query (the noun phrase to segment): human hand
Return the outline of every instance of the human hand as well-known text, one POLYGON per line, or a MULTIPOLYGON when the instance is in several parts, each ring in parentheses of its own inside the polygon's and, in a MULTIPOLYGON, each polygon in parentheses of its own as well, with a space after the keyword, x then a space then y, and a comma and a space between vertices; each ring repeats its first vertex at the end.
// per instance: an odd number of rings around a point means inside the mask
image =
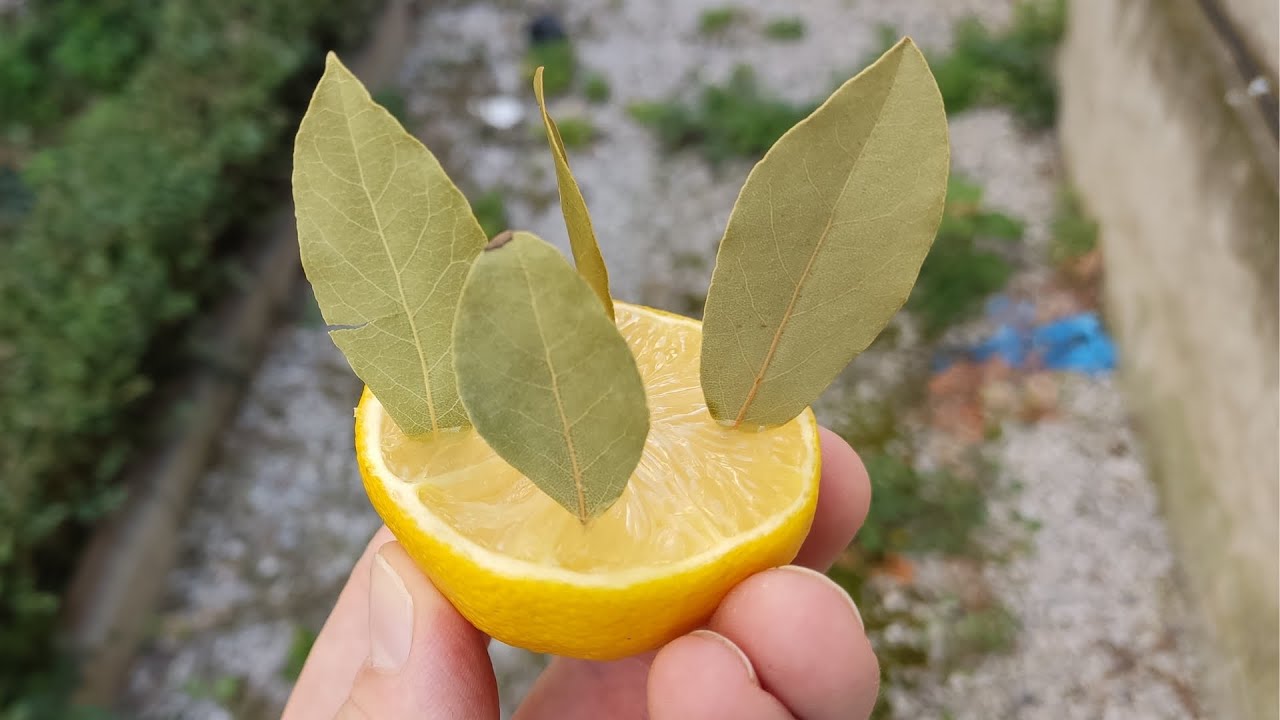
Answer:
MULTIPOLYGON (((823 463, 818 505, 813 526, 793 565, 757 573, 732 589, 705 628, 673 640, 658 651, 610 663, 557 658, 543 672, 516 714, 517 720, 618 719, 846 720, 869 717, 878 691, 879 670, 856 607, 842 589, 816 571, 828 568, 865 519, 870 499, 869 479, 859 458, 841 438, 823 428, 821 435, 823 463)), ((361 557, 313 647, 284 712, 284 720, 348 719, 371 720, 485 720, 499 717, 497 688, 484 634, 469 624, 436 590, 384 527, 376 534, 361 557)))

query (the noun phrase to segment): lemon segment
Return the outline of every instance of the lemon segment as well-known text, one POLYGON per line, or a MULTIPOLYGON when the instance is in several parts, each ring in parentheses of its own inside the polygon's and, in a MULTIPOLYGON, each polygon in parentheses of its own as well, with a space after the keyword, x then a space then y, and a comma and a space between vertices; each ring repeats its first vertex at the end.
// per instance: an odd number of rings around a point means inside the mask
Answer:
POLYGON ((613 659, 653 649, 702 623, 732 586, 755 572, 791 561, 809 529, 817 499, 819 462, 817 424, 810 409, 786 425, 751 432, 716 424, 707 411, 699 383, 701 327, 697 321, 643 307, 617 303, 617 323, 637 360, 650 407, 651 427, 642 458, 619 501, 585 526, 496 455, 472 429, 405 437, 367 388, 356 412, 356 447, 366 490, 376 510, 429 578, 469 621, 498 640, 530 650, 591 659, 613 659))

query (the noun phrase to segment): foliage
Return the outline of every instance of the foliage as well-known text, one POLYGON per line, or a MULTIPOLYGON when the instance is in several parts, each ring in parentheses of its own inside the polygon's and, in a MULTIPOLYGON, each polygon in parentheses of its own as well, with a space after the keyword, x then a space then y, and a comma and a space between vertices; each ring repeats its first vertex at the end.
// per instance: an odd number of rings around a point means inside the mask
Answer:
POLYGON ((555 96, 564 94, 573 86, 578 69, 576 53, 571 42, 567 39, 563 38, 530 44, 524 62, 526 74, 531 80, 537 67, 544 67, 544 89, 547 96, 555 96))
POLYGON ((1098 225, 1084 210, 1079 197, 1073 189, 1067 188, 1060 192, 1051 227, 1052 232, 1051 261, 1057 264, 1066 263, 1086 255, 1097 247, 1098 225))
MULTIPOLYGON (((1055 123, 1057 108, 1057 87, 1054 66, 1056 50, 1065 28, 1066 0, 1023 0, 1015 8, 1013 21, 1007 29, 990 31, 975 18, 964 19, 955 27, 952 48, 948 53, 929 58, 949 113, 953 113, 984 105, 1006 105, 1022 123, 1031 128, 1047 128, 1055 123)), ((887 48, 899 35, 892 27, 881 28, 881 42, 887 48)))
POLYGON ((479 195, 471 202, 472 212, 479 222, 487 237, 492 238, 510 227, 504 196, 497 190, 489 190, 479 195))
POLYGON ((567 117, 557 121, 563 144, 567 148, 580 148, 590 144, 597 138, 597 130, 593 124, 585 118, 577 117, 567 117))
POLYGON ((865 457, 864 462, 872 481, 872 492, 875 500, 858 535, 858 547, 867 559, 874 561, 893 553, 934 552, 961 554, 975 549, 975 531, 986 522, 986 504, 981 489, 976 483, 943 470, 928 472, 918 471, 898 456, 888 453, 875 453, 865 457))
POLYGON ((30 10, 0 16, 0 131, 10 136, 26 136, 59 124, 61 119, 84 105, 93 95, 114 90, 124 83, 154 42, 159 14, 149 4, 123 0, 49 0, 30 10))
POLYGON ((811 113, 818 103, 795 105, 768 95, 760 88, 753 71, 748 66, 738 66, 725 84, 704 87, 694 104, 685 104, 675 100, 634 104, 628 108, 632 117, 654 131, 665 150, 672 151, 687 147, 696 147, 710 162, 719 163, 734 157, 756 158, 763 155, 784 132, 811 113))
POLYGON ((743 17, 742 11, 732 6, 722 6, 705 10, 700 14, 698 22, 698 31, 700 35, 709 36, 720 34, 739 22, 743 17))
POLYGON ((948 188, 946 210, 933 247, 925 261, 907 306, 918 318, 926 335, 935 336, 958 321, 968 318, 980 310, 986 297, 1002 288, 1012 273, 1012 266, 1002 255, 984 248, 980 241, 1016 241, 1022 237, 1023 227, 1021 221, 983 207, 981 187, 954 175, 948 188))
POLYGON ((806 27, 802 19, 796 17, 775 19, 764 26, 764 35, 771 39, 784 42, 795 41, 803 38, 806 32, 806 27))
POLYGON ((292 682, 297 680, 303 668, 318 635, 316 631, 302 626, 295 626, 294 631, 286 656, 286 662, 281 672, 283 678, 292 682))
MULTIPOLYGON (((31 9, 31 28, 73 17, 89 5, 150 28, 123 50, 117 22, 79 27, 74 52, 63 50, 59 62, 34 67, 38 78, 6 88, 44 89, 75 72, 89 90, 114 90, 68 121, 54 144, 38 149, 17 176, 31 202, 18 219, 0 231, 0 459, 0 667, 23 669, 0 677, 0 707, 20 708, 17 695, 39 685, 58 661, 50 645, 59 594, 86 528, 123 497, 113 482, 140 430, 132 418, 153 385, 152 375, 180 354, 180 326, 216 286, 211 258, 219 235, 275 195, 263 192, 287 174, 287 156, 280 153, 294 111, 306 98, 298 93, 297 78, 315 73, 320 47, 341 42, 369 7, 332 0, 208 0, 187 3, 57 2, 31 9)), ((65 112, 68 101, 52 91, 46 107, 32 113, 65 112)), ((44 46, 31 40, 22 52, 33 58, 44 46)), ((58 29, 59 47, 72 40, 58 29)))
POLYGON ((852 357, 870 345, 898 311, 928 253, 945 206, 948 169, 948 144, 945 112, 922 54, 906 39, 874 64, 835 91, 813 114, 790 129, 750 173, 736 201, 721 242, 705 305, 701 354, 701 384, 710 413, 715 420, 768 426, 788 422, 817 398, 852 357))
POLYGON ((1020 623, 1010 610, 1000 605, 989 607, 965 613, 947 626, 944 640, 951 660, 968 660, 978 656, 1009 652, 1016 643, 1020 623))
POLYGON ((584 80, 583 87, 583 95, 589 102, 596 103, 605 103, 611 98, 611 88, 606 78, 602 75, 598 73, 592 73, 584 80))

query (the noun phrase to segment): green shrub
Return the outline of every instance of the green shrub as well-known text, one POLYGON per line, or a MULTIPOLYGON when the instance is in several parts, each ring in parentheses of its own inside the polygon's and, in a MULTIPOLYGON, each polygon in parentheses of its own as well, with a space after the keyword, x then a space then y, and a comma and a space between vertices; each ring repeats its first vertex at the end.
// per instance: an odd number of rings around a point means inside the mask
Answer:
POLYGON ((812 112, 817 104, 795 105, 768 95, 760 88, 752 70, 746 66, 738 66, 725 84, 704 87, 694 104, 685 104, 678 101, 639 103, 631 105, 628 109, 633 118, 652 129, 665 149, 671 151, 694 146, 715 164, 733 157, 755 158, 763 155, 785 131, 812 112))
POLYGON ((769 22, 764 28, 764 35, 771 39, 784 42, 795 41, 803 38, 806 32, 806 27, 802 19, 793 17, 794 18, 782 18, 769 22))
POLYGON ((61 120, 98 93, 112 91, 126 82, 138 61, 147 53, 154 41, 158 13, 151 4, 124 0, 46 0, 28 11, 0 15, 0 128, 12 137, 15 133, 30 134, 61 124, 61 120))
POLYGON ((215 239, 256 209, 277 201, 281 180, 287 176, 289 130, 322 63, 322 49, 342 42, 373 5, 329 0, 206 0, 180 3, 131 3, 152 13, 153 41, 116 92, 68 123, 55 144, 34 154, 19 177, 31 200, 29 209, 0 236, 0 439, 0 667, 23 669, 0 674, 0 709, 42 702, 29 694, 59 661, 51 645, 59 594, 89 525, 123 496, 113 481, 140 433, 135 414, 151 388, 153 372, 180 360, 183 322, 216 290, 215 239))

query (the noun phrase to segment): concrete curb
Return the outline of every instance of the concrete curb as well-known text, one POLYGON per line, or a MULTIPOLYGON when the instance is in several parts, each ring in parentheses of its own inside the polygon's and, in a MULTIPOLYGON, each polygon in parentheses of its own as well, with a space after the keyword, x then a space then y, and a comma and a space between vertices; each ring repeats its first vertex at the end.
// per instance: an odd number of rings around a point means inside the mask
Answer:
MULTIPOLYGON (((163 592, 164 580, 176 557, 179 533, 188 505, 253 372, 260 362, 272 329, 300 286, 300 264, 292 205, 279 209, 266 224, 258 251, 250 260, 246 291, 223 302, 209 317, 208 345, 235 364, 230 373, 225 362, 196 368, 166 393, 171 399, 159 409, 159 417, 183 417, 175 432, 138 454, 121 481, 131 490, 125 504, 95 532, 78 564, 66 596, 62 629, 82 669, 76 701, 106 707, 114 702, 163 592)), ((386 0, 364 47, 351 55, 350 67, 372 89, 393 82, 407 47, 415 5, 414 0, 386 0)))

